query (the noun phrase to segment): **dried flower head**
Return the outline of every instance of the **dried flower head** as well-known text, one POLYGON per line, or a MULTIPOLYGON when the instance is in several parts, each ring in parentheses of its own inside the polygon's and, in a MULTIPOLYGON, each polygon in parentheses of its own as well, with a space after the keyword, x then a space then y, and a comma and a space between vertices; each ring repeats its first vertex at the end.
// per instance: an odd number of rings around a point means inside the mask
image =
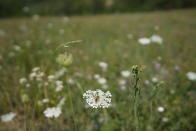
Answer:
POLYGON ((67 66, 71 64, 72 64, 73 60, 73 58, 72 54, 65 52, 64 54, 60 54, 57 59, 57 62, 62 65, 67 66))

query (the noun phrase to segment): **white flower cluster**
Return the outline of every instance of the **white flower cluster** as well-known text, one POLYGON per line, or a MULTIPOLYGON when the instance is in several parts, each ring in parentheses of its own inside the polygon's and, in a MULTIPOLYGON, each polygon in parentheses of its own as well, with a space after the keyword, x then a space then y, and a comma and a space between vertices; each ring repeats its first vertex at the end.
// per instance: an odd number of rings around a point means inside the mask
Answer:
POLYGON ((131 74, 131 72, 127 70, 123 70, 125 71, 121 71, 121 75, 126 78, 128 78, 131 74))
POLYGON ((99 66, 101 67, 104 72, 107 71, 108 64, 104 62, 99 62, 99 66))
POLYGON ((8 122, 12 120, 12 118, 13 120, 16 115, 16 113, 12 112, 9 113, 1 116, 1 121, 4 122, 8 122))
POLYGON ((149 38, 145 37, 141 38, 138 39, 138 42, 142 45, 147 45, 151 43, 152 42, 153 43, 162 44, 163 41, 162 38, 158 35, 155 34, 153 35, 149 38))
POLYGON ((35 67, 34 69, 33 67, 31 74, 29 75, 30 79, 30 80, 34 80, 34 79, 38 81, 42 81, 43 76, 45 75, 44 72, 41 72, 39 67, 35 67))
POLYGON ((56 118, 59 117, 62 112, 60 108, 56 107, 52 107, 48 108, 43 112, 45 116, 49 118, 54 118, 52 117, 56 118))
POLYGON ((111 102, 111 98, 112 96, 110 92, 108 91, 105 93, 102 91, 98 89, 96 91, 92 91, 90 90, 86 91, 83 95, 83 98, 86 99, 87 104, 91 107, 94 108, 107 108, 109 107, 111 102))
POLYGON ((195 81, 196 79, 196 73, 194 72, 189 72, 186 74, 189 80, 195 81))
POLYGON ((58 92, 62 90, 63 88, 63 82, 59 80, 57 80, 56 83, 56 87, 55 91, 58 92))

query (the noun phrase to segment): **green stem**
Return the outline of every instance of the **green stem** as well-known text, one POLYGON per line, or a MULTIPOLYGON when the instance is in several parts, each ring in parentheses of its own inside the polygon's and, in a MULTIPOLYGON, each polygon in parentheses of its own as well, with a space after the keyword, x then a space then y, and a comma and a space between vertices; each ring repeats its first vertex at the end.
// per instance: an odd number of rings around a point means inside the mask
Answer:
POLYGON ((135 91, 134 98, 134 115, 135 119, 136 131, 139 131, 139 123, 138 112, 137 108, 138 110, 138 102, 137 98, 138 100, 137 95, 139 92, 138 86, 137 88, 138 83, 139 79, 137 74, 136 76, 136 81, 134 87, 135 91))
POLYGON ((69 84, 67 84, 68 88, 68 91, 69 99, 71 107, 73 120, 74 124, 75 131, 77 131, 77 128, 75 118, 74 105, 73 107, 72 97, 71 90, 69 84))

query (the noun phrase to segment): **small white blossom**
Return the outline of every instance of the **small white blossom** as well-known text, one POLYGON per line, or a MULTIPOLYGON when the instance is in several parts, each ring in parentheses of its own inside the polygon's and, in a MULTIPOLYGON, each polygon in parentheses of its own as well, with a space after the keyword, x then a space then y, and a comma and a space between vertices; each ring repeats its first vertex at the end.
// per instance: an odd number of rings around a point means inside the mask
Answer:
POLYGON ((59 80, 58 80, 55 82, 57 86, 59 86, 63 85, 63 82, 59 80))
POLYGON ((164 112, 165 111, 164 107, 160 107, 162 106, 158 107, 158 111, 160 112, 164 112))
POLYGON ((21 49, 21 47, 17 45, 14 45, 14 49, 17 51, 20 51, 21 49))
POLYGON ((102 91, 98 89, 96 91, 92 91, 90 90, 86 91, 83 95, 83 98, 86 99, 87 104, 91 107, 94 108, 107 108, 109 107, 111 102, 111 98, 112 96, 110 92, 108 91, 105 93, 102 91))
POLYGON ((158 83, 158 78, 157 77, 153 77, 152 80, 152 82, 156 83, 157 81, 158 83))
POLYGON ((121 75, 126 78, 130 76, 131 72, 127 70, 123 71, 121 71, 121 75))
POLYGON ((56 107, 52 107, 48 108, 43 112, 45 116, 49 118, 54 118, 52 117, 56 118, 59 117, 62 112, 60 108, 56 107))
POLYGON ((194 72, 189 72, 185 75, 187 76, 189 80, 195 81, 196 79, 196 73, 194 72))
POLYGON ((121 79, 120 81, 119 79, 119 85, 125 85, 126 84, 126 80, 121 79))
POLYGON ((40 68, 39 67, 35 67, 31 70, 34 72, 36 72, 40 70, 40 68))
POLYGON ((162 39, 159 35, 152 35, 151 38, 150 38, 153 43, 162 44, 163 40, 162 39))
POLYGON ((95 74, 94 77, 95 79, 99 79, 100 77, 100 75, 99 74, 95 74))
POLYGON ((104 78, 99 78, 98 81, 98 83, 103 85, 107 83, 107 80, 104 78))
POLYGON ((53 75, 49 75, 48 77, 48 81, 53 81, 55 78, 55 76, 53 75))
POLYGON ((164 122, 168 122, 168 118, 167 117, 163 117, 162 120, 164 122))
POLYGON ((54 90, 57 92, 62 91, 63 87, 63 85, 61 85, 57 86, 58 87, 54 90))
POLYGON ((47 98, 46 98, 41 101, 44 103, 49 103, 49 99, 47 98))
POLYGON ((68 83, 72 85, 76 83, 75 82, 72 78, 69 78, 68 81, 68 83))
POLYGON ((142 45, 147 45, 151 43, 149 42, 151 42, 149 38, 144 38, 146 37, 138 39, 138 42, 142 45))
POLYGON ((99 62, 99 66, 104 70, 102 71, 106 71, 108 66, 108 64, 104 62, 99 62))
POLYGON ((23 77, 24 78, 20 78, 19 83, 22 84, 26 83, 27 81, 27 79, 23 77))
POLYGON ((13 120, 16 115, 16 113, 12 112, 9 113, 1 116, 1 121, 4 122, 8 122, 12 120, 12 118, 13 120))
POLYGON ((67 69, 63 68, 61 69, 55 73, 55 79, 57 79, 65 74, 66 70, 67 69))
POLYGON ((65 103, 66 99, 64 98, 62 98, 59 103, 58 106, 58 107, 62 107, 65 103))

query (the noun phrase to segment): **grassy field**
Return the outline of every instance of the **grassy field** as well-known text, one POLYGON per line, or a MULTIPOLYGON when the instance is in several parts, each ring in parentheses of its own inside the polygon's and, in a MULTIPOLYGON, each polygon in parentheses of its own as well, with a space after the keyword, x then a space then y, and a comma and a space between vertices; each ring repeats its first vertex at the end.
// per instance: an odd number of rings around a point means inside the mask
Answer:
POLYGON ((162 12, 124 14, 103 15, 91 16, 57 17, 24 18, 0 19, 0 116, 11 112, 15 112, 16 116, 11 122, 0 122, 0 131, 9 130, 13 131, 17 130, 48 131, 74 130, 74 119, 78 130, 85 131, 94 131, 98 130, 107 131, 129 131, 136 130, 137 125, 140 131, 187 131, 196 129, 196 82, 188 79, 186 75, 189 71, 196 72, 196 9, 182 10, 162 12), (100 89, 104 91, 110 91, 112 95, 112 104, 109 108, 103 109, 94 109, 86 105, 86 100, 81 96, 88 90, 95 90, 100 89), (133 77, 126 78, 121 75, 121 71, 127 70, 131 71, 132 65, 144 66, 139 82, 140 94, 137 98, 138 105, 137 110, 139 122, 136 119, 134 112, 134 100, 133 77), (56 60, 59 54, 67 51, 73 55, 73 60, 72 64, 66 67, 58 64, 56 60), (142 45, 138 43, 138 39, 144 37, 150 37, 154 34, 161 36, 163 40, 162 44, 152 43, 148 45, 142 45), (55 107, 58 106, 62 109, 61 115, 57 118, 46 118, 43 113, 47 107, 55 107), (39 66, 40 80, 31 80, 32 69, 39 66), (61 47, 57 48, 61 44, 76 40, 82 40, 82 42, 73 44, 68 48, 61 47), (58 80, 63 81, 63 89, 57 92, 55 82, 58 80), (104 84, 100 84, 94 76, 98 74, 108 81, 104 84), (103 70, 99 65, 100 61, 108 64, 107 69, 103 70), (156 95, 154 90, 159 82, 164 80, 164 84, 158 88, 156 95), (47 78, 52 75, 56 76, 54 81, 47 78), (59 102, 64 98, 65 103, 59 106, 59 102), (27 80, 21 80, 24 76, 27 80), (73 99, 70 103, 70 95, 73 99), (123 85, 123 81, 127 81, 123 85))

